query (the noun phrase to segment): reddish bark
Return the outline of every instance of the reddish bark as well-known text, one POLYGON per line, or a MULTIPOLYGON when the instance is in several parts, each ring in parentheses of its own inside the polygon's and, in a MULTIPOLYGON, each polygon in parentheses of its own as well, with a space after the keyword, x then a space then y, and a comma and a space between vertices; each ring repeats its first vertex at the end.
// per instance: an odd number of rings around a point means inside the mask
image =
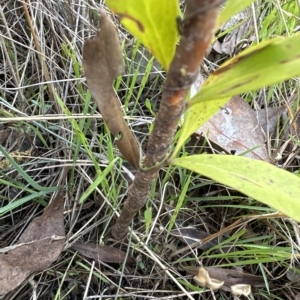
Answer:
POLYGON ((161 105, 154 123, 154 128, 149 137, 147 152, 142 162, 142 167, 138 171, 134 181, 128 192, 128 196, 120 216, 112 229, 112 233, 115 239, 120 239, 126 235, 129 226, 137 211, 144 206, 153 180, 157 176, 160 169, 164 164, 169 155, 170 147, 177 129, 179 120, 185 108, 185 99, 191 85, 195 79, 200 65, 213 36, 215 26, 220 4, 225 0, 186 0, 187 5, 185 17, 182 23, 182 35, 181 40, 171 64, 163 90, 161 105))

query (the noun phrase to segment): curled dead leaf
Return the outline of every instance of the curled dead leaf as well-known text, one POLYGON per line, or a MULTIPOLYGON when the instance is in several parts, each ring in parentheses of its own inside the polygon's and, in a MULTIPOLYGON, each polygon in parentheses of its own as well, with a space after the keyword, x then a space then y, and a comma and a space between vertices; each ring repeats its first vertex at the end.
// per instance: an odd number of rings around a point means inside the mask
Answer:
POLYGON ((197 284, 204 288, 207 287, 213 290, 217 290, 221 288, 223 286, 224 282, 222 281, 220 281, 210 277, 208 272, 203 268, 200 268, 196 277, 195 275, 193 278, 197 284))
MULTIPOLYGON (((231 290, 231 286, 247 285, 254 286, 259 286, 264 284, 264 280, 262 276, 258 276, 238 271, 231 269, 220 268, 208 267, 203 268, 208 272, 210 278, 214 278, 220 282, 224 282, 224 284, 221 288, 222 290, 229 291, 231 290)), ((197 267, 181 265, 182 268, 190 274, 196 277, 199 273, 200 267, 197 267)))
POLYGON ((239 284, 231 286, 231 293, 235 296, 246 296, 246 297, 250 295, 251 293, 251 286, 248 284, 239 284))
POLYGON ((113 80, 123 71, 123 60, 118 35, 114 26, 102 10, 100 22, 100 29, 94 38, 85 42, 83 48, 83 64, 88 85, 91 92, 97 103, 99 109, 107 126, 113 135, 117 137, 116 144, 118 148, 124 157, 136 170, 139 166, 140 153, 138 144, 133 134, 129 128, 123 117, 121 108, 112 86, 113 80))

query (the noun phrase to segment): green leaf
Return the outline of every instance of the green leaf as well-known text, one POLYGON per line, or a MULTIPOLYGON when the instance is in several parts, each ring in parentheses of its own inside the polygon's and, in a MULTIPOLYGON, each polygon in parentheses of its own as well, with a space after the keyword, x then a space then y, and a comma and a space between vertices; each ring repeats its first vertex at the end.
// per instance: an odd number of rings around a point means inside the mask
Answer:
POLYGON ((300 203, 299 199, 300 191, 300 179, 293 174, 263 161, 255 160, 240 156, 220 155, 210 155, 202 154, 174 159, 171 163, 177 166, 183 167, 215 180, 216 181, 231 187, 238 191, 255 199, 283 213, 297 221, 300 222, 300 203))
POLYGON ((186 113, 184 118, 184 122, 182 126, 178 141, 174 150, 172 154, 172 159, 176 154, 180 149, 180 148, 184 143, 188 137, 192 134, 213 116, 229 99, 227 96, 226 98, 214 100, 215 101, 205 101, 197 103, 189 108, 186 113))
POLYGON ((117 157, 109 163, 109 165, 104 169, 102 173, 98 173, 96 179, 91 184, 88 188, 82 195, 79 200, 79 204, 83 203, 87 198, 100 184, 103 180, 106 180, 107 175, 111 172, 118 159, 120 159, 121 158, 117 157))
POLYGON ((33 199, 43 196, 48 193, 50 192, 48 191, 40 191, 22 198, 15 201, 10 202, 9 204, 5 206, 0 208, 0 216, 2 216, 6 214, 8 212, 13 210, 13 209, 17 208, 22 205, 33 199))
POLYGON ((243 10, 251 4, 255 0, 228 0, 224 8, 221 12, 219 16, 217 24, 218 24, 218 28, 223 24, 228 21, 231 17, 238 13, 238 12, 243 10))
POLYGON ((300 33, 288 38, 280 38, 271 40, 252 47, 242 52, 238 55, 226 62, 211 75, 204 84, 199 93, 189 101, 189 105, 205 101, 229 97, 253 90, 285 80, 300 74, 300 33))
POLYGON ((107 5, 112 11, 120 16, 122 24, 141 42, 148 48, 150 52, 154 55, 164 68, 167 71, 175 52, 177 37, 177 24, 176 20, 177 16, 177 0, 170 0, 166 1, 156 0, 106 0, 107 5))

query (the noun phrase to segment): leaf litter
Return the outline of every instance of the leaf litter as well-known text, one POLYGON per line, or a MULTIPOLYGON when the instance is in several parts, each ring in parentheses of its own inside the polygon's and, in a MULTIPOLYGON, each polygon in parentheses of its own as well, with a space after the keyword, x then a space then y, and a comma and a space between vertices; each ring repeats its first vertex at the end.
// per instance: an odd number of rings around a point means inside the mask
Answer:
POLYGON ((241 97, 236 96, 231 98, 211 119, 195 132, 199 134, 203 134, 211 141, 218 145, 226 151, 232 154, 239 155, 243 155, 247 157, 266 161, 270 161, 265 143, 266 143, 267 131, 270 135, 275 132, 277 127, 278 119, 286 109, 283 107, 268 108, 267 111, 263 109, 263 110, 254 111, 241 97))
POLYGON ((18 244, 8 247, 0 249, 0 295, 4 295, 16 288, 31 274, 35 272, 44 270, 50 267, 53 262, 56 261, 64 247, 66 239, 65 233, 63 213, 64 209, 64 195, 62 191, 60 191, 49 205, 45 209, 42 215, 34 219, 25 230, 21 236, 18 244))
POLYGON ((125 259, 128 264, 134 264, 135 262, 134 258, 129 256, 126 260, 126 253, 116 248, 110 246, 94 244, 95 243, 75 243, 70 247, 73 249, 79 252, 83 255, 96 261, 101 261, 109 263, 124 263, 125 259))

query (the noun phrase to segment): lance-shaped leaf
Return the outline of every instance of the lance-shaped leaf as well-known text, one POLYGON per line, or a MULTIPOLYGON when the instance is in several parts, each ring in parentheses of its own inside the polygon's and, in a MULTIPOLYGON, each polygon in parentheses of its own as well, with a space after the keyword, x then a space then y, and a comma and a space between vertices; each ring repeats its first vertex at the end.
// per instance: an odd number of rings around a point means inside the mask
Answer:
POLYGON ((229 97, 237 95, 246 92, 258 89, 265 86, 280 82, 300 74, 300 34, 287 38, 279 38, 273 39, 252 47, 242 52, 219 67, 206 81, 198 94, 193 97, 189 102, 189 106, 200 102, 229 97))
POLYGON ((172 164, 189 169, 235 189, 283 213, 297 221, 300 221, 300 204, 299 200, 300 190, 300 179, 295 175, 272 165, 266 162, 239 156, 221 155, 206 155, 204 154, 178 158, 173 160, 172 164))
POLYGON ((107 0, 106 2, 110 9, 121 17, 121 23, 141 42, 142 42, 161 64, 164 68, 167 71, 175 52, 177 37, 177 24, 176 20, 177 14, 177 0, 170 0, 166 1, 156 0, 139 1, 133 0, 107 0))
POLYGON ((116 248, 110 246, 94 244, 92 243, 74 243, 71 247, 79 252, 83 255, 87 257, 91 258, 97 261, 101 261, 111 263, 122 263, 126 260, 127 264, 134 264, 135 260, 131 257, 126 258, 126 253, 116 248))
POLYGON ((181 267, 189 273, 199 278, 199 274, 207 275, 202 271, 204 270, 207 272, 208 276, 202 276, 202 281, 206 277, 206 282, 208 278, 213 278, 218 281, 225 282, 221 289, 228 291, 230 290, 237 295, 245 295, 249 289, 249 287, 251 291, 251 285, 255 286, 256 285, 260 285, 264 283, 263 277, 250 274, 230 269, 210 267, 205 267, 205 268, 189 266, 181 265, 181 267))
POLYGON ((184 123, 181 129, 180 135, 177 143, 173 153, 172 152, 172 157, 175 157, 176 153, 180 150, 181 146, 185 143, 186 139, 211 118, 230 98, 226 98, 218 99, 207 101, 197 103, 189 108, 185 115, 184 119, 184 123))
POLYGON ((139 165, 139 148, 135 138, 123 118, 121 109, 112 86, 113 80, 123 71, 123 59, 117 32, 113 24, 107 17, 105 13, 101 11, 100 29, 94 38, 85 42, 83 49, 83 64, 88 85, 106 124, 113 135, 118 137, 116 144, 123 156, 137 169, 139 165))

